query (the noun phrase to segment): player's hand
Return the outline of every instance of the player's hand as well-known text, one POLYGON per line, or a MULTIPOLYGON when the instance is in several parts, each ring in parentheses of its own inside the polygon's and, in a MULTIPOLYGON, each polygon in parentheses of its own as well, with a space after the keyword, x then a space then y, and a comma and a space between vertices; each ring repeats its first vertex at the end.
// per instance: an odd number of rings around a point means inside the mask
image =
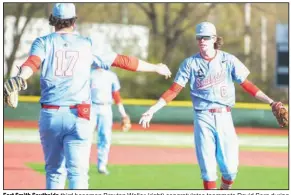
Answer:
POLYGON ((9 106, 13 108, 16 108, 18 104, 18 93, 20 90, 24 90, 27 88, 27 84, 25 80, 22 78, 18 76, 14 77, 13 77, 4 82, 4 87, 3 85, 4 91, 4 103, 9 106))
POLYGON ((139 124, 141 124, 143 128, 147 128, 150 127, 150 122, 153 116, 153 113, 149 110, 147 111, 143 114, 142 115, 141 120, 140 118, 139 124))
POLYGON ((8 96, 12 93, 14 92, 18 92, 22 90, 26 90, 27 86, 27 82, 22 78, 18 76, 14 76, 16 77, 11 77, 11 78, 4 82, 4 95, 8 96))
POLYGON ((162 63, 158 63, 160 64, 157 64, 156 72, 161 75, 164 75, 166 79, 170 78, 172 73, 171 72, 168 67, 168 66, 162 63))
POLYGON ((131 123, 130 117, 127 115, 123 117, 122 118, 121 125, 122 131, 126 132, 130 130, 132 126, 131 123))

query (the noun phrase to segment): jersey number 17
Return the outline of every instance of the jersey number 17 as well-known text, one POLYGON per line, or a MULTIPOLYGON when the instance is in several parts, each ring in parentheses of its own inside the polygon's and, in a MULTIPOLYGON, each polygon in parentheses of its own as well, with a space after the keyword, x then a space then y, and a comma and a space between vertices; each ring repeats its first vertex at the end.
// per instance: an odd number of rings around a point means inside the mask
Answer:
POLYGON ((60 50, 54 53, 57 60, 56 68, 55 73, 56 76, 72 76, 73 74, 73 70, 77 61, 79 57, 79 52, 77 51, 66 51, 60 50))

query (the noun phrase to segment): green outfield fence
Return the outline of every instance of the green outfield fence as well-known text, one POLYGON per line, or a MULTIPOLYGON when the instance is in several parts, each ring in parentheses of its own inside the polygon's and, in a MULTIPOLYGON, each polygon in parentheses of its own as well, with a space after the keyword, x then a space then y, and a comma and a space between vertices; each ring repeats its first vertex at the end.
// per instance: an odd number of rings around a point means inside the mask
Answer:
MULTIPOLYGON (((265 104, 243 103, 236 103, 236 104, 232 111, 233 119, 235 126, 260 127, 280 128, 279 127, 272 113, 269 105, 265 104)), ((152 119, 152 123, 182 124, 193 124, 193 110, 191 101, 172 101, 165 107, 161 110, 154 115, 156 116, 152 119)), ((40 108, 39 100, 40 96, 19 96, 19 103, 17 108, 13 109, 8 107, 4 108, 4 120, 23 120, 34 121, 38 120, 40 108)), ((126 111, 130 116, 133 123, 137 123, 139 121, 141 114, 145 112, 148 108, 156 102, 156 100, 134 99, 124 99, 123 102, 125 106, 126 111)), ((120 118, 117 107, 113 104, 113 118, 115 122, 120 121, 120 118)))

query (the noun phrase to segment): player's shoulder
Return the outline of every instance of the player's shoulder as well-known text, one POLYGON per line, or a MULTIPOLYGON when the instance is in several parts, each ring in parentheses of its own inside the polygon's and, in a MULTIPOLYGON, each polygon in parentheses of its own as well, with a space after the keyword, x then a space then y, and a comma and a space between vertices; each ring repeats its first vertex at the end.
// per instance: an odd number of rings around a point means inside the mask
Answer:
POLYGON ((35 38, 32 44, 35 46, 39 46, 41 47, 45 46, 49 41, 50 43, 54 35, 54 33, 50 33, 42 36, 39 36, 35 38))
POLYGON ((38 36, 40 37, 35 38, 35 42, 44 42, 49 39, 51 39, 54 35, 54 33, 50 33, 42 36, 38 36))
POLYGON ((190 56, 186 57, 183 61, 184 64, 190 64, 196 61, 196 60, 201 58, 200 54, 198 53, 200 52, 193 54, 190 56))
POLYGON ((192 55, 185 58, 186 61, 191 61, 199 59, 201 59, 201 56, 199 52, 193 54, 192 55))
POLYGON ((84 36, 79 34, 78 37, 79 39, 89 42, 89 43, 92 47, 93 43, 92 38, 90 37, 84 36))
POLYGON ((40 42, 44 43, 48 41, 50 41, 56 37, 57 35, 57 33, 55 32, 54 32, 41 36, 37 37, 35 40, 35 42, 40 42))
POLYGON ((228 52, 221 50, 217 50, 217 55, 223 60, 227 60, 225 61, 230 60, 234 60, 232 59, 236 58, 234 55, 228 52))
POLYGON ((200 53, 199 52, 192 54, 192 55, 185 58, 186 59, 190 60, 191 59, 200 58, 200 53))

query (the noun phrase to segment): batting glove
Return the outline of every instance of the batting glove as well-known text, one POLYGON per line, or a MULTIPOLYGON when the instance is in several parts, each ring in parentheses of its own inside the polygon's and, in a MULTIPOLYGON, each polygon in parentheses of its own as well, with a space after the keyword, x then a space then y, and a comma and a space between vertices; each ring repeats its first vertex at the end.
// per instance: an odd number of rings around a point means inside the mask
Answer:
POLYGON ((149 110, 143 114, 142 115, 141 120, 140 118, 139 124, 141 124, 143 128, 147 128, 150 127, 150 122, 153 116, 153 112, 149 110))
POLYGON ((157 67, 156 72, 161 75, 164 75, 166 79, 170 78, 172 73, 171 72, 167 66, 167 65, 160 63, 156 65, 158 66, 157 67))

